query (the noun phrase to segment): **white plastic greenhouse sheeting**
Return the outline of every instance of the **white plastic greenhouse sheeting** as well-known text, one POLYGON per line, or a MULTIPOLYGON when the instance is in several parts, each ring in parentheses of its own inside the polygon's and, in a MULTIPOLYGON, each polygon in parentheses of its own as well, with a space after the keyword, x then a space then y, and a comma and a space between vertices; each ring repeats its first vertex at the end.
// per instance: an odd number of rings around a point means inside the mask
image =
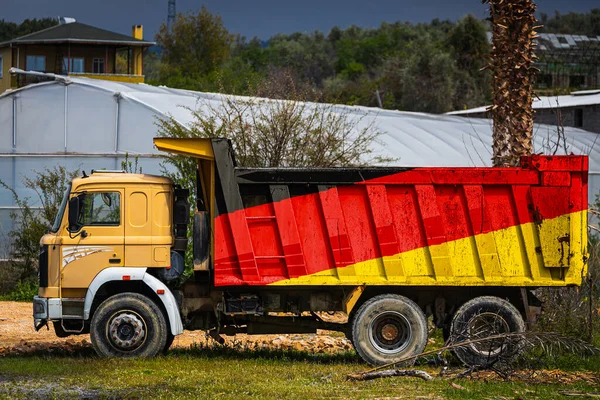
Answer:
MULTIPOLYGON (((572 92, 575 94, 555 96, 541 96, 534 99, 532 105, 533 109, 556 109, 558 104, 561 108, 572 107, 579 107, 583 106, 596 105, 600 104, 600 91, 596 90, 589 90, 583 91, 572 92)), ((483 106, 470 109, 448 112, 447 115, 459 115, 485 112, 489 106, 483 106)))
MULTIPOLYGON (((89 169, 118 168, 125 153, 140 154, 140 163, 146 173, 159 173, 159 159, 151 157, 159 153, 153 147, 152 138, 157 136, 156 118, 171 115, 179 122, 187 124, 193 120, 188 108, 204 110, 221 106, 223 95, 197 92, 138 84, 130 84, 73 77, 68 85, 57 81, 42 83, 0 95, 0 179, 14 187, 20 196, 34 196, 21 185, 22 177, 32 175, 33 171, 61 164, 71 168, 89 169)), ((357 120, 356 129, 371 125, 382 133, 373 145, 374 154, 396 158, 392 165, 413 166, 479 166, 490 165, 492 132, 490 122, 484 119, 467 119, 453 116, 403 112, 361 107, 336 106, 332 109, 357 120)), ((564 128, 569 152, 590 155, 590 201, 600 188, 600 144, 599 135, 574 128, 564 128)), ((9 207, 14 206, 10 193, 0 188, 0 235, 13 227, 9 223, 9 207)), ((549 137, 554 137, 555 126, 535 125, 535 152, 543 152, 549 137)), ((309 107, 320 107, 317 103, 309 107)))

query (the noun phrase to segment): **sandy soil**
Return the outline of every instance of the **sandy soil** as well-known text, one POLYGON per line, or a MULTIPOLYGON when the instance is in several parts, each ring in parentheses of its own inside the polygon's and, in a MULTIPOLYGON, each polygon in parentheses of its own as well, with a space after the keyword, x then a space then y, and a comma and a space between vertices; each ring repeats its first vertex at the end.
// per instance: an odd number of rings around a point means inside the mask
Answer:
MULTIPOLYGON (((48 329, 44 327, 40 331, 36 332, 33 326, 32 307, 31 303, 17 302, 0 302, 0 355, 14 352, 23 353, 46 349, 60 349, 64 347, 72 348, 91 347, 89 335, 76 335, 62 339, 55 336, 52 326, 48 329)), ((346 338, 335 332, 320 331, 315 335, 257 335, 253 336, 245 335, 237 335, 233 337, 225 337, 227 344, 232 345, 241 343, 255 346, 279 349, 288 349, 305 350, 317 352, 334 352, 351 349, 352 345, 346 338)), ((185 331, 182 335, 176 336, 172 347, 188 347, 194 344, 203 344, 215 341, 206 338, 205 331, 185 331)))

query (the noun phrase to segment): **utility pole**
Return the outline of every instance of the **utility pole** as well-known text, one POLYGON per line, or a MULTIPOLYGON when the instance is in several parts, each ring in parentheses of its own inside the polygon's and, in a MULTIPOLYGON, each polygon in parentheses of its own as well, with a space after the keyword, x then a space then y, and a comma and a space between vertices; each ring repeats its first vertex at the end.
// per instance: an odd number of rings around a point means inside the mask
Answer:
POLYGON ((175 19, 176 13, 176 0, 168 0, 168 10, 167 25, 169 32, 171 31, 171 27, 175 19))

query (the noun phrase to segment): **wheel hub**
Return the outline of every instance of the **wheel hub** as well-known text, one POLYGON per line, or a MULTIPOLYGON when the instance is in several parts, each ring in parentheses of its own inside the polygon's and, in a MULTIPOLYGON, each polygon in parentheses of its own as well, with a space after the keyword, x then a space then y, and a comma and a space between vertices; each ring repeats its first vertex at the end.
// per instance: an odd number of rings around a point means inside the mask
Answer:
POLYGON ((393 324, 387 324, 382 327, 382 331, 381 333, 383 338, 388 341, 392 341, 397 337, 399 332, 397 327, 393 324))
POLYGON ((381 314, 372 321, 369 326, 369 338, 373 346, 380 352, 388 354, 393 354, 401 352, 411 343, 412 337, 412 327, 409 321, 401 313, 389 311, 381 314))
POLYGON ((112 317, 109 321, 108 332, 108 336, 112 345, 118 350, 129 351, 136 349, 144 342, 146 335, 146 331, 144 321, 137 313, 131 312, 122 312, 112 317))

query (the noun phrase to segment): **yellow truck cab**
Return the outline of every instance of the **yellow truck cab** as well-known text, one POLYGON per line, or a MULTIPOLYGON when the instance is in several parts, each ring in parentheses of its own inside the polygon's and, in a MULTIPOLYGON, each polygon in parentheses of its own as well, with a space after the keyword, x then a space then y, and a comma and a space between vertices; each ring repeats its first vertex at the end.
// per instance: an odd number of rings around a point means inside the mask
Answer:
MULTIPOLYGON (((94 299, 98 302, 97 292, 108 282, 121 282, 129 284, 136 281, 144 281, 147 287, 138 285, 143 294, 147 292, 156 300, 159 307, 167 311, 172 334, 177 335, 183 331, 178 308, 171 292, 166 285, 153 276, 145 273, 148 268, 171 269, 171 252, 175 242, 173 230, 173 212, 174 186, 170 179, 157 176, 100 170, 73 180, 70 186, 65 189, 65 194, 53 226, 40 240, 40 285, 39 294, 34 300, 34 316, 57 321, 57 333, 61 336, 86 330, 84 321, 89 318, 91 308, 95 306, 94 299), (77 221, 74 225, 69 225, 69 215, 77 221)), ((110 291, 126 290, 123 283, 118 287, 112 287, 110 291)), ((43 318, 35 318, 38 324, 43 318)))

